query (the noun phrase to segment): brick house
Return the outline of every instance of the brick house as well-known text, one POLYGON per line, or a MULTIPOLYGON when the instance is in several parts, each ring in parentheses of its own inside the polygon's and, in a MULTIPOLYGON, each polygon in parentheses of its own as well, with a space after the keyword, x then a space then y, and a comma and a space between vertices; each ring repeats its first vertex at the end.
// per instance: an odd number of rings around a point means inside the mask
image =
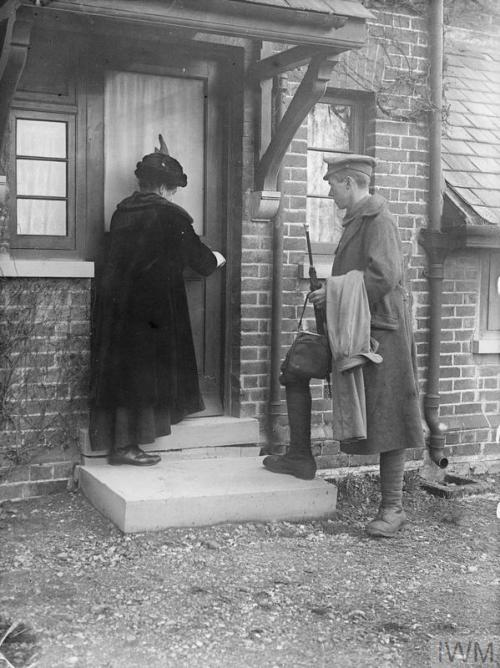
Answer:
MULTIPOLYGON (((201 12, 195 0, 171 4, 156 0, 141 3, 110 0, 5 1, 0 6, 0 268, 1 468, 0 499, 37 495, 64 488, 73 465, 87 456, 87 388, 90 358, 92 288, 113 206, 134 188, 133 166, 154 144, 160 130, 194 185, 175 200, 191 212, 200 235, 229 258, 225 273, 203 282, 194 275, 187 278, 206 412, 185 421, 160 443, 166 457, 256 455, 262 446, 279 450, 287 440, 286 413, 278 378, 279 364, 293 336, 300 304, 308 287, 304 224, 309 226, 318 273, 327 276, 342 224, 321 178, 323 154, 330 152, 367 152, 378 159, 374 185, 387 199, 400 229, 406 255, 423 393, 427 392, 430 318, 428 269, 437 259, 444 272, 440 325, 439 414, 451 467, 463 471, 498 468, 500 318, 497 282, 500 270, 500 120, 498 45, 493 4, 481 14, 459 3, 448 13, 445 43, 446 121, 443 125, 442 162, 445 185, 441 230, 427 237, 429 186, 429 95, 430 37, 424 1, 288 0, 209 0, 201 12)), ((323 469, 374 464, 374 459, 343 456, 331 439, 330 402, 320 381, 313 386, 313 435, 316 458, 323 469)), ((410 453, 415 468, 422 464, 423 452, 410 453)))

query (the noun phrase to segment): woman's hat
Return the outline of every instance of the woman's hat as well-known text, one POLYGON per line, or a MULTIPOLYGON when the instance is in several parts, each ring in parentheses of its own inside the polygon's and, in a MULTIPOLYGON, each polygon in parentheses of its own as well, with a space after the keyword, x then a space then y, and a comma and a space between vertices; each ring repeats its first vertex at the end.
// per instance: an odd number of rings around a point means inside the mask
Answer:
POLYGON ((151 180, 160 181, 168 187, 185 187, 187 184, 187 178, 180 163, 169 155, 168 149, 162 135, 159 135, 160 148, 155 148, 153 153, 144 156, 142 160, 137 163, 135 173, 138 179, 146 181, 151 180))
POLYGON ((340 155, 330 156, 324 158, 324 160, 327 165, 327 171, 323 179, 327 181, 329 176, 341 170, 347 169, 363 173, 370 177, 376 164, 376 160, 372 156, 353 154, 344 154, 340 155))

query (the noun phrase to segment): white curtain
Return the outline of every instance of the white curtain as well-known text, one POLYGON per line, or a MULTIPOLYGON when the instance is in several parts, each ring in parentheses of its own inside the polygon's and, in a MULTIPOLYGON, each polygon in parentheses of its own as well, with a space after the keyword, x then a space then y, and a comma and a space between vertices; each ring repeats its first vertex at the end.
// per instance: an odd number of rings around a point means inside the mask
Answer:
POLYGON ((307 155, 307 173, 308 183, 306 216, 310 227, 311 240, 314 242, 338 245, 342 231, 342 223, 345 212, 338 209, 333 200, 329 197, 330 185, 323 178, 326 170, 324 158, 329 152, 308 150, 307 155))
POLYGON ((125 72, 110 71, 106 74, 104 131, 105 137, 105 220, 107 229, 116 204, 138 188, 134 173, 136 164, 145 155, 153 152, 155 146, 159 146, 158 133, 162 133, 171 155, 181 163, 188 178, 188 187, 178 189, 173 201, 187 209, 194 219, 195 229, 201 234, 203 230, 204 170, 205 87, 203 80, 125 72))
POLYGON ((47 200, 31 199, 37 196, 67 198, 67 131, 66 122, 46 121, 30 119, 18 119, 16 126, 16 153, 19 157, 16 161, 16 180, 17 196, 25 196, 17 200, 17 233, 25 235, 50 235, 65 236, 67 232, 67 200, 47 200), (51 158, 61 158, 63 162, 51 160, 51 158), (33 160, 32 157, 43 158, 42 160, 33 160))
POLYGON ((326 169, 324 158, 330 153, 349 152, 351 145, 351 127, 352 109, 349 105, 324 103, 317 103, 308 115, 307 190, 307 220, 310 226, 311 241, 337 245, 342 233, 342 223, 344 212, 340 212, 329 195, 330 185, 323 179, 326 169))

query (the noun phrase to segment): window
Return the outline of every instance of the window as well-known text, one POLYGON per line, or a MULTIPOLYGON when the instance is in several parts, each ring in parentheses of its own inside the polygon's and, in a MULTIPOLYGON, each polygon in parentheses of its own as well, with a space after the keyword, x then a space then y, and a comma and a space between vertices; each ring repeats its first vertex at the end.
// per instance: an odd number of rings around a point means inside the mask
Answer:
POLYGON ((478 333, 473 342, 473 351, 476 353, 500 353, 500 251, 496 250, 484 254, 481 263, 481 288, 479 304, 479 324, 478 333))
POLYGON ((11 247, 15 249, 50 249, 73 250, 75 246, 75 159, 74 152, 75 130, 74 116, 70 114, 37 112, 19 109, 13 112, 12 127, 11 183, 13 183, 11 202, 11 247))
POLYGON ((323 180, 325 169, 324 158, 330 154, 347 153, 364 153, 364 115, 363 110, 367 102, 357 98, 350 99, 331 94, 314 106, 308 116, 307 183, 307 219, 315 253, 332 255, 341 235, 342 214, 329 196, 329 184, 323 180))

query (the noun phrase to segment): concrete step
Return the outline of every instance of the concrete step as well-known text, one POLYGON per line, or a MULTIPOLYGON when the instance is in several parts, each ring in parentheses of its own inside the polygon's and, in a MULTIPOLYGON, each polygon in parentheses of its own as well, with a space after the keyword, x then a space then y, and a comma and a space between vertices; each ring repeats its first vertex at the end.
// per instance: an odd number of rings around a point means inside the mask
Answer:
POLYGON ((158 530, 171 527, 204 526, 227 522, 266 521, 280 520, 303 521, 328 517, 335 513, 337 490, 335 486, 322 480, 302 481, 291 476, 274 474, 263 468, 261 458, 247 457, 237 458, 166 460, 152 467, 114 466, 106 464, 96 466, 88 465, 80 467, 80 484, 84 493, 93 505, 125 533, 158 530))
MULTIPOLYGON (((176 452, 192 450, 194 455, 200 458, 207 456, 223 456, 240 454, 236 450, 243 446, 260 443, 259 426, 258 420, 251 418, 236 418, 228 416, 217 416, 215 417, 193 418, 185 419, 177 425, 172 425, 172 434, 158 438, 153 444, 141 446, 146 451, 176 452)), ((80 429, 80 451, 85 458, 83 463, 87 463, 87 457, 102 457, 107 454, 103 451, 91 451, 88 429, 80 429)))

